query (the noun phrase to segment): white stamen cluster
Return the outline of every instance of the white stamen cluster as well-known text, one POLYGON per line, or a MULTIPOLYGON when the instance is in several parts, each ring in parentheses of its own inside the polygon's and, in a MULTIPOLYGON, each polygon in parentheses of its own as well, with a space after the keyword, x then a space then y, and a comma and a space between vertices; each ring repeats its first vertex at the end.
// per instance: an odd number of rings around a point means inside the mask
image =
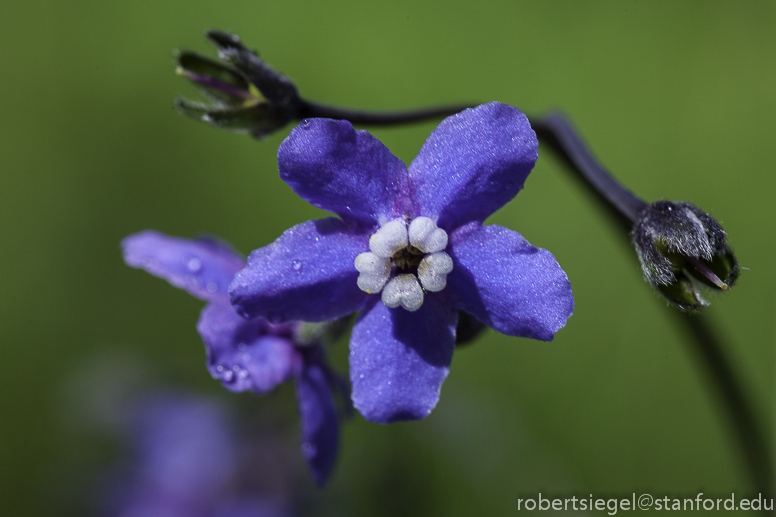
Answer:
POLYGON ((355 266, 359 273, 357 284, 360 289, 370 294, 382 293, 382 302, 391 309, 401 305, 405 310, 414 311, 422 306, 425 291, 436 292, 442 291, 446 285, 446 278, 453 268, 452 258, 443 251, 447 246, 448 240, 447 232, 437 227, 434 221, 427 217, 417 217, 407 226, 403 220, 396 220, 386 223, 370 237, 369 244, 370 252, 360 253, 355 260, 355 266), (417 276, 411 272, 405 273, 401 270, 413 269, 417 265, 417 276), (395 270, 398 274, 391 279, 391 273, 395 270))

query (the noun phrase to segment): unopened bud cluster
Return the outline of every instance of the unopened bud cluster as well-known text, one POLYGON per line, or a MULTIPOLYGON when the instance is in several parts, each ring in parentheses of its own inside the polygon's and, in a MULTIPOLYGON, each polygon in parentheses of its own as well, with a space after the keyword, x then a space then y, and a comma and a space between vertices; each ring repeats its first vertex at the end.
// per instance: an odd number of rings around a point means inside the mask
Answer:
POLYGON ((725 232, 717 221, 694 205, 684 202, 662 201, 654 202, 642 212, 634 227, 633 238, 646 280, 671 302, 683 309, 693 310, 708 305, 698 289, 702 284, 714 290, 727 291, 735 281, 739 272, 737 260, 728 245, 725 232))
POLYGON ((257 138, 265 137, 298 117, 301 101, 295 85, 284 76, 275 71, 254 52, 245 47, 236 36, 218 31, 209 31, 206 37, 219 48, 219 56, 224 63, 187 51, 180 52, 177 57, 178 64, 177 73, 191 81, 208 100, 206 104, 180 99, 176 100, 176 107, 185 115, 203 121, 220 128, 238 132, 248 133, 257 138))

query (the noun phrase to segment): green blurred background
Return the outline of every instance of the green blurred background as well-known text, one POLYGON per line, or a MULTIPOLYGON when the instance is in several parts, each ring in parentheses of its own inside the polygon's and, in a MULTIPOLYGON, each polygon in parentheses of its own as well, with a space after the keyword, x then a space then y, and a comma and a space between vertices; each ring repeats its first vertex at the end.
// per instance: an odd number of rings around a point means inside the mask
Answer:
MULTIPOLYGON (((776 119, 776 9, 774 2, 349 2, 30 1, 0 3, 3 109, 0 142, 0 263, 5 276, 0 315, 4 364, 0 397, 0 514, 17 516, 77 513, 70 486, 78 465, 110 455, 74 429, 79 402, 68 387, 95 368, 108 387, 121 372, 99 357, 131 357, 154 381, 223 398, 266 420, 294 411, 290 386, 263 399, 229 394, 205 373, 203 346, 193 326, 202 303, 164 282, 122 264, 119 242, 127 235, 150 227, 176 236, 219 235, 245 253, 270 242, 290 226, 322 215, 292 192, 277 176, 276 150, 290 127, 261 142, 219 131, 175 113, 174 96, 196 97, 194 90, 173 72, 173 49, 187 48, 214 56, 201 34, 212 27, 235 32, 274 66, 294 80, 306 98, 324 103, 387 110, 443 103, 500 100, 533 114, 556 107, 569 115, 599 157, 626 185, 649 201, 661 198, 692 201, 722 222, 744 270, 737 286, 709 309, 771 438, 774 388, 775 293, 773 209, 776 119)), ((605 214, 550 154, 540 148, 540 160, 522 192, 489 220, 521 232, 532 244, 551 250, 570 277, 576 300, 576 312, 551 344, 488 333, 474 345, 457 351, 437 409, 425 421, 379 426, 354 416, 344 427, 342 455, 329 487, 318 492, 305 477, 297 485, 321 515, 515 515, 518 498, 545 496, 628 496, 633 492, 675 497, 752 495, 707 380, 665 305, 642 280, 635 253, 605 214)), ((372 132, 408 164, 436 123, 372 132)), ((346 342, 332 350, 337 365, 346 365, 346 342)), ((286 417, 289 442, 297 440, 296 419, 286 417)))

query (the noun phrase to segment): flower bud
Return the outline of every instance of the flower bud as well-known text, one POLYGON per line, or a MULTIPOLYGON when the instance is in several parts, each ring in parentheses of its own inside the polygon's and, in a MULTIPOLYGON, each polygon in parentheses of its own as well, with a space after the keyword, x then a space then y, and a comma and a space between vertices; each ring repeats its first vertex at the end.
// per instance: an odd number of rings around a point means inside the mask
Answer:
POLYGON ((176 72, 191 81, 211 103, 207 104, 180 99, 175 100, 177 109, 189 117, 207 122, 219 128, 240 132, 246 132, 257 138, 264 137, 297 118, 302 102, 294 85, 286 78, 272 69, 253 52, 245 47, 236 36, 217 31, 209 31, 206 37, 219 48, 219 56, 225 63, 213 60, 188 51, 180 52, 177 56, 178 66, 176 72))
POLYGON ((714 290, 727 291, 735 281, 739 273, 738 263, 732 251, 728 246, 725 232, 716 220, 692 204, 683 202, 663 201, 654 202, 642 212, 634 227, 633 238, 645 278, 654 287, 671 303, 684 310, 698 309, 709 304, 701 295, 698 288, 703 285, 714 290))

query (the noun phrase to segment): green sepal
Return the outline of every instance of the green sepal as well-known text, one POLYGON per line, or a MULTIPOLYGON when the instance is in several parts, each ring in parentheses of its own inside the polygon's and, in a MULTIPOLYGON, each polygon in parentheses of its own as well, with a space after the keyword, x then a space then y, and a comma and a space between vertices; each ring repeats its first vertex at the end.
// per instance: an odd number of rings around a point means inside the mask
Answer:
POLYGON ((676 280, 672 283, 668 285, 656 285, 657 288, 668 302, 685 311, 694 311, 700 309, 709 305, 709 303, 701 297, 693 281, 682 273, 676 275, 676 280))
POLYGON ((245 107, 229 108, 215 107, 182 99, 176 99, 175 104, 177 109, 183 114, 194 119, 202 121, 219 128, 237 132, 248 133, 256 137, 263 137, 285 125, 287 121, 283 119, 265 103, 245 107))

